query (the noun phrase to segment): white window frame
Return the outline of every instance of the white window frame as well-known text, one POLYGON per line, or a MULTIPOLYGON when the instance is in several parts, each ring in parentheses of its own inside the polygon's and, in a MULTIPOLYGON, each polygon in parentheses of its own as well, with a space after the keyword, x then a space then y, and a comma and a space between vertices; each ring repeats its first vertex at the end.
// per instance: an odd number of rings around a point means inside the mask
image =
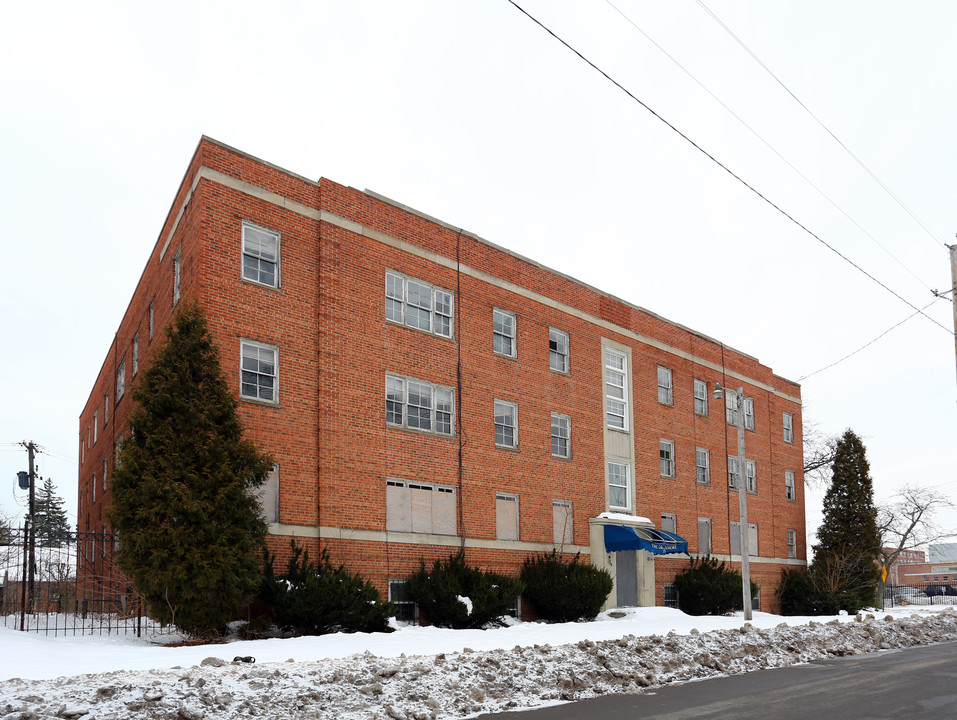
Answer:
MULTIPOLYGON (((744 407, 744 425, 746 430, 755 430, 755 424, 753 398, 743 396, 741 400, 744 407)), ((733 392, 725 392, 726 419, 729 424, 736 424, 737 407, 736 406, 736 394, 733 392)))
POLYGON ((455 307, 454 294, 450 291, 392 270, 385 270, 385 317, 386 321, 445 338, 452 338, 454 334, 454 319, 455 307))
POLYGON ((520 539, 519 495, 511 493, 496 492, 495 496, 496 506, 496 540, 517 541, 520 539), (514 524, 508 521, 507 512, 507 508, 510 508, 512 503, 514 504, 514 524))
POLYGON ((125 387, 126 383, 125 376, 126 364, 124 355, 117 367, 116 374, 116 391, 115 395, 117 404, 119 403, 125 393, 125 387))
POLYGON ((493 352, 499 355, 513 358, 517 356, 517 328, 516 317, 514 313, 498 308, 493 308, 493 352))
POLYGON ((673 406, 673 374, 671 369, 661 366, 657 366, 657 376, 658 402, 664 405, 673 406))
POLYGON ((728 484, 730 488, 737 489, 738 467, 738 457, 729 455, 728 458, 728 484))
POLYGON ((672 440, 660 439, 659 446, 660 473, 662 477, 676 477, 675 443, 672 440))
POLYGON ((516 403, 494 399, 494 438, 496 447, 512 449, 516 449, 519 443, 518 430, 518 407, 516 403))
POLYGON ((93 444, 97 443, 98 433, 98 414, 95 410, 93 420, 93 444))
POLYGON ((566 332, 553 328, 549 328, 549 366, 554 371, 566 374, 569 372, 569 337, 566 332))
POLYGON ((787 555, 788 559, 797 559, 797 532, 793 529, 787 529, 787 555))
POLYGON ((455 432, 455 415, 454 392, 452 388, 412 378, 391 374, 386 374, 386 423, 391 426, 440 436, 451 437, 455 432), (427 405, 421 401, 427 397, 427 405))
POLYGON ((628 463, 613 461, 608 461, 606 467, 606 471, 608 475, 607 482, 609 501, 609 509, 624 510, 631 510, 632 506, 632 495, 633 497, 631 468, 628 463), (612 501, 614 496, 613 489, 624 491, 625 499, 625 504, 616 504, 612 501))
POLYGON ((626 354, 610 348, 604 348, 604 385, 606 404, 606 424, 610 429, 629 431, 629 405, 628 360, 626 354))
POLYGON ((696 483, 706 485, 710 484, 710 453, 708 449, 696 447, 696 483))
POLYGON ((148 329, 149 341, 151 342, 154 336, 154 324, 155 316, 154 305, 154 301, 151 301, 149 308, 149 319, 148 323, 149 331, 148 329))
POLYGON ((133 337, 132 346, 132 376, 135 377, 138 372, 139 356, 139 332, 137 330, 133 337))
POLYGON ((795 475, 793 471, 789 470, 785 470, 785 492, 786 500, 791 501, 796 501, 796 492, 795 475))
POLYGON ((756 484, 757 480, 756 475, 756 462, 752 460, 747 459, 745 460, 746 466, 745 470, 746 480, 746 491, 750 493, 757 493, 756 484))
POLYGON ((279 372, 279 347, 248 339, 240 339, 240 399, 275 406, 279 404, 280 379, 279 372), (261 378, 272 378, 271 397, 264 397, 264 393, 268 388, 261 382, 261 378), (267 372, 268 360, 264 353, 272 353, 272 372, 267 372), (247 388, 256 387, 255 395, 247 392, 247 388), (255 358, 251 352, 247 355, 247 347, 250 351, 255 350, 255 358), (255 384, 249 380, 256 380, 255 384), (252 367, 255 361, 256 368, 252 367))
POLYGON ((173 285, 173 305, 175 306, 179 301, 181 294, 180 290, 181 276, 181 247, 176 252, 173 259, 174 272, 173 285))
POLYGON ((247 221, 243 221, 241 232, 241 266, 240 270, 242 280, 266 287, 279 288, 280 284, 281 237, 279 233, 247 221), (273 245, 273 253, 271 258, 268 253, 269 248, 259 249, 251 247, 254 239, 261 246, 269 243, 273 245), (268 282, 262 279, 264 275, 269 276, 262 271, 265 264, 267 271, 271 265, 273 282, 268 282), (262 238, 252 238, 256 234, 263 236, 262 238))
POLYGON ((694 402, 696 415, 708 416, 708 386, 705 381, 698 379, 694 379, 694 402))
POLYGON ((784 411, 782 419, 783 425, 783 438, 785 442, 793 444, 794 439, 793 432, 793 414, 784 411))
POLYGON ((569 416, 553 412, 551 414, 551 451, 552 457, 567 459, 571 458, 571 431, 570 433, 571 420, 569 416), (558 452, 556 452, 556 443, 558 446, 558 452))
POLYGON ((108 389, 104 394, 104 416, 103 425, 105 428, 109 421, 110 397, 108 389))

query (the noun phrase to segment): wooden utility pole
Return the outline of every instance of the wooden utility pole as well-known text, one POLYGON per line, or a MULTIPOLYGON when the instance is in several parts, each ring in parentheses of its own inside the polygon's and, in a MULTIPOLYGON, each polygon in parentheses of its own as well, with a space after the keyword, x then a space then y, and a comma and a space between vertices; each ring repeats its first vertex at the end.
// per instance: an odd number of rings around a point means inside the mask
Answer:
POLYGON ((28 580, 28 598, 27 605, 32 608, 34 600, 35 569, 36 565, 35 560, 35 460, 36 446, 33 441, 20 443, 25 446, 28 452, 29 488, 29 523, 28 536, 29 546, 28 551, 29 555, 28 580))
POLYGON ((957 244, 949 246, 950 254, 952 277, 952 286, 951 290, 954 314, 955 342, 955 353, 957 353, 957 244))

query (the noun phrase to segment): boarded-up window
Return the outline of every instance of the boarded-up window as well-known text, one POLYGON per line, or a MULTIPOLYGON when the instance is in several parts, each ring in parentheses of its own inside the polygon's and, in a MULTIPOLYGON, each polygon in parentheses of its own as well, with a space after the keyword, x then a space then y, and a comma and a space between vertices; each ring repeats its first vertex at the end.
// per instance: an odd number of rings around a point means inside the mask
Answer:
POLYGON ((676 515, 672 513, 661 513, 661 529, 668 532, 677 533, 676 520, 676 515))
POLYGON ((453 488, 428 483, 412 482, 388 478, 386 485, 386 527, 387 531, 456 535, 456 516, 455 493, 453 488))
MULTIPOLYGON (((740 522, 731 522, 731 554, 741 555, 740 526, 740 522)), ((748 552, 749 556, 754 556, 758 555, 758 540, 757 525, 753 523, 749 523, 748 542, 748 552)))
POLYGON ((496 536, 498 540, 518 540, 518 496, 516 495, 501 493, 496 493, 496 527, 497 531, 496 536))
POLYGON ((574 540, 573 529, 573 523, 572 502, 561 500, 553 500, 553 522, 554 544, 560 545, 572 544, 574 540))
POLYGON ((711 554, 711 522, 709 518, 698 518, 698 554, 711 554))
POLYGON ((256 493, 258 497, 263 517, 267 522, 272 523, 279 522, 279 464, 274 464, 264 483, 256 489, 256 493))

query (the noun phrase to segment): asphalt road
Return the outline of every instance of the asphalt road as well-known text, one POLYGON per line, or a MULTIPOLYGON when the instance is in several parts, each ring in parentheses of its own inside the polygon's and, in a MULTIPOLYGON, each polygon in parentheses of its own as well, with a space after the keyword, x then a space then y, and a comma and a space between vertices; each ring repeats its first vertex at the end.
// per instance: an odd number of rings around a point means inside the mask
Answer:
POLYGON ((482 718, 504 718, 508 720, 624 720, 683 719, 784 720, 839 720, 845 718, 859 720, 943 720, 957 717, 957 641, 933 645, 825 660, 803 665, 669 686, 633 695, 609 696, 515 714, 507 713, 478 716, 482 718))

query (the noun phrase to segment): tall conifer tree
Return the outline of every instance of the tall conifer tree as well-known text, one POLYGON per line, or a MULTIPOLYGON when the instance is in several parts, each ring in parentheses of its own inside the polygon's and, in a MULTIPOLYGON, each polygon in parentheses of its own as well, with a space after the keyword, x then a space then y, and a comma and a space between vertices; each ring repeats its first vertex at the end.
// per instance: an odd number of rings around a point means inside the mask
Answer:
POLYGON ((139 592, 151 605, 151 614, 164 623, 172 623, 185 632, 202 637, 216 633, 254 598, 261 574, 260 550, 263 546, 266 528, 254 490, 265 481, 272 461, 245 438, 237 410, 238 402, 230 390, 220 364, 218 349, 211 341, 203 313, 198 304, 182 301, 166 331, 166 339, 148 370, 144 371, 132 394, 136 405, 130 417, 130 435, 124 440, 111 481, 112 503, 108 518, 120 537, 119 564, 139 592))
POLYGON ((881 539, 877 526, 877 510, 874 503, 873 488, 864 444, 854 432, 848 428, 837 443, 832 469, 832 481, 823 501, 824 514, 811 571, 821 580, 830 578, 826 585, 830 586, 840 607, 852 612, 874 604, 879 573, 876 560, 880 554, 881 539))
POLYGON ((62 545, 70 540, 70 528, 64 506, 64 500, 55 493, 53 483, 50 478, 45 478, 42 486, 36 490, 34 505, 34 513, 32 521, 35 532, 36 541, 39 545, 52 547, 62 545))

